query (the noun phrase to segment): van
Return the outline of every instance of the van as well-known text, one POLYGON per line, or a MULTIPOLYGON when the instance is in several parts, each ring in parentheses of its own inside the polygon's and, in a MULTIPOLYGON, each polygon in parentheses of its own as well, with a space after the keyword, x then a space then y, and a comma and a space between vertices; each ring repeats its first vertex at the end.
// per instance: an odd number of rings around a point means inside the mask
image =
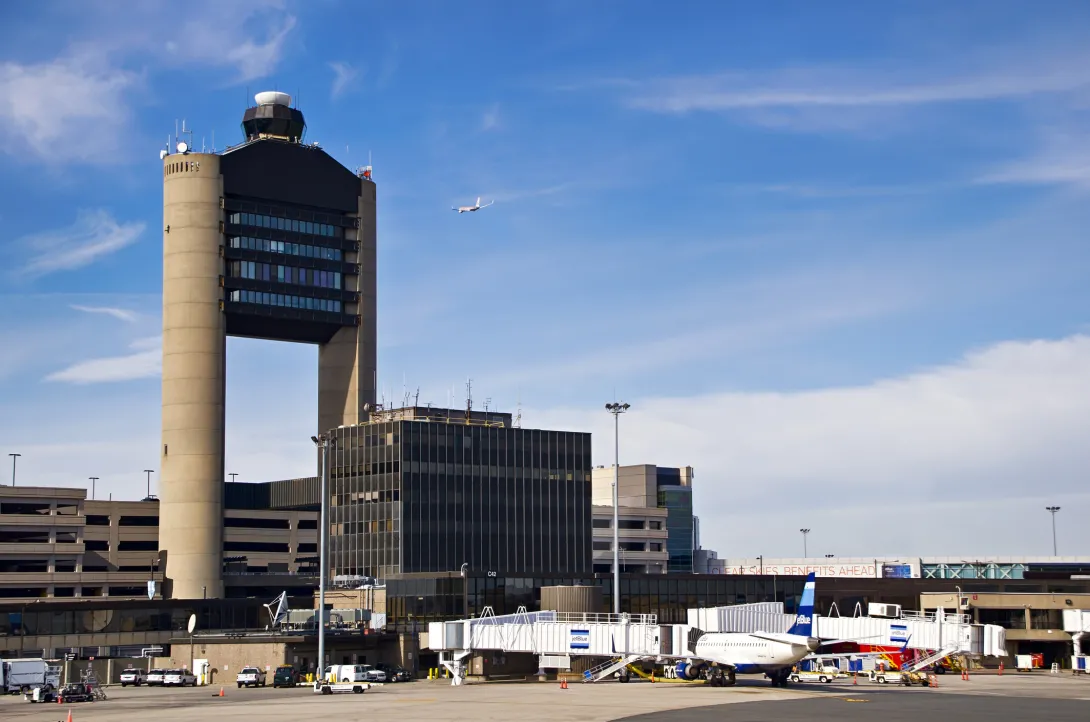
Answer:
POLYGON ((358 664, 356 665, 331 665, 326 677, 336 682, 364 682, 369 681, 369 665, 358 664))

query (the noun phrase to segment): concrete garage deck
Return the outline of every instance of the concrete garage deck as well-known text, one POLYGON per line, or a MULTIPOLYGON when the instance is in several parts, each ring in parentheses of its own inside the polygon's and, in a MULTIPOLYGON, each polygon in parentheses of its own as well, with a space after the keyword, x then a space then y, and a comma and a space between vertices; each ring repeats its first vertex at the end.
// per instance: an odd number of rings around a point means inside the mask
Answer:
POLYGON ((747 680, 731 690, 700 685, 631 683, 574 684, 566 691, 551 683, 508 683, 472 684, 456 688, 442 681, 386 685, 361 696, 348 694, 322 698, 303 688, 289 690, 225 688, 226 698, 213 697, 218 688, 170 690, 141 688, 110 688, 107 702, 67 706, 28 704, 19 697, 0 697, 0 719, 22 722, 53 722, 64 719, 70 708, 75 722, 181 721, 254 719, 269 722, 305 719, 312 722, 384 719, 504 721, 569 720, 599 721, 629 719, 651 722, 702 722, 706 720, 858 720, 881 719, 892 722, 933 718, 940 714, 957 718, 1023 722, 1028 719, 1086 720, 1090 704, 1090 679, 1044 677, 979 677, 965 684, 955 679, 938 690, 863 685, 854 687, 848 682, 774 690, 758 680, 747 680))

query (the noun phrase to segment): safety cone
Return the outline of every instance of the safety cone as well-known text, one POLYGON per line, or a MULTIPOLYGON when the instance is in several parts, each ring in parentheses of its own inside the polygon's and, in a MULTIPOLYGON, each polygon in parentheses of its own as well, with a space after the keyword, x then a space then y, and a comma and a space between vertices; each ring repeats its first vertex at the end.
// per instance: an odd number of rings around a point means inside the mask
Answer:
POLYGON ((221 688, 218 696, 220 697, 224 697, 225 696, 224 689, 221 685, 221 688))
POLYGON ((857 686, 858 684, 858 672, 856 671, 854 672, 853 673, 853 686, 857 686))
POLYGON ((66 722, 71 722, 73 721, 72 714, 71 710, 69 710, 67 716, 66 722))
POLYGON ((1001 676, 1003 675, 1004 667, 1004 665, 1001 661, 998 668, 998 675, 1001 676))

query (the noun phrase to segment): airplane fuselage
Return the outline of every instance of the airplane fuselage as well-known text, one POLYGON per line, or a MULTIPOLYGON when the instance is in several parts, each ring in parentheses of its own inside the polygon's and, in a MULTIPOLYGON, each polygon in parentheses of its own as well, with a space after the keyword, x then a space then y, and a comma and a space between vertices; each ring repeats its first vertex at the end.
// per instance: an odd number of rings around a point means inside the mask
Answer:
POLYGON ((732 669, 739 674, 758 674, 790 667, 812 652, 807 638, 797 635, 782 634, 762 636, 738 633, 709 633, 702 636, 695 645, 694 657, 714 664, 732 669))

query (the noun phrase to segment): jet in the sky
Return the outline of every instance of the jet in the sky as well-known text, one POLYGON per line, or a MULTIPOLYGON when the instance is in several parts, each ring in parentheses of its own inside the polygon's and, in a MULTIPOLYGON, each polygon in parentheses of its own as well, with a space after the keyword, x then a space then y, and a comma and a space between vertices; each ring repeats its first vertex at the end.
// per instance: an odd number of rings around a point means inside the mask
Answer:
POLYGON ((467 212, 474 212, 491 205, 495 202, 491 200, 489 203, 482 206, 480 197, 478 197, 475 205, 471 206, 452 207, 452 210, 454 210, 461 214, 467 212))

